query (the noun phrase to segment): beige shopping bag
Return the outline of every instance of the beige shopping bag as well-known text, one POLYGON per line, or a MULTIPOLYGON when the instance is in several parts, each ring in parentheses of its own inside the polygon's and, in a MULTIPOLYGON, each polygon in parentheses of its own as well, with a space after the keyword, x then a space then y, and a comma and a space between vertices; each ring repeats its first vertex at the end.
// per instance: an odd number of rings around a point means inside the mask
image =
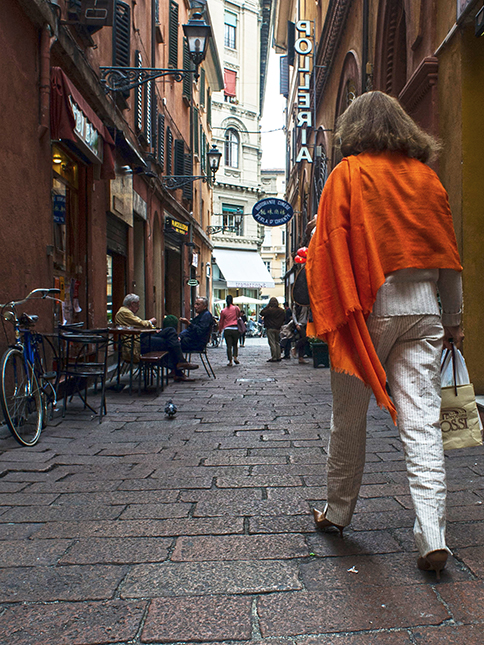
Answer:
POLYGON ((440 422, 442 431, 444 450, 478 446, 482 444, 482 436, 479 419, 479 413, 477 407, 473 384, 467 384, 442 388, 442 398, 440 422))

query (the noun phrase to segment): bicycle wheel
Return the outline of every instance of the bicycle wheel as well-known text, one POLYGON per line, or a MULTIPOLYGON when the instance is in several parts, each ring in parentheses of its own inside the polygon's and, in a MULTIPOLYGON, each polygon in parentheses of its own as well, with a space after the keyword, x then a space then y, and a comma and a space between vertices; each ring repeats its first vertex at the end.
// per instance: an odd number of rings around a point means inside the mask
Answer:
POLYGON ((43 422, 44 408, 41 391, 35 374, 32 365, 24 359, 23 353, 15 348, 10 348, 3 356, 0 367, 0 401, 6 423, 15 439, 24 446, 32 446, 36 444, 40 437, 43 422))

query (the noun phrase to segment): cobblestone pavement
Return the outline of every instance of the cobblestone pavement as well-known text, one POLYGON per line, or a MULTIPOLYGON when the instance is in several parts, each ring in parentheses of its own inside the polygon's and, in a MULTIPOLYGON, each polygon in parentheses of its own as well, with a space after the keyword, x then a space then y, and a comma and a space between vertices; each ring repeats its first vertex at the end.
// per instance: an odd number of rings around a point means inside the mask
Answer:
POLYGON ((36 448, 20 448, 0 427, 0 641, 13 645, 89 645, 111 643, 227 643, 251 645, 333 645, 482 644, 484 640, 484 462, 481 449, 455 451, 447 455, 449 494, 448 539, 454 554, 438 585, 433 575, 418 571, 411 528, 413 519, 401 445, 388 415, 373 404, 370 412, 367 465, 354 521, 342 540, 337 534, 315 532, 310 507, 325 498, 324 474, 330 413, 329 370, 291 362, 267 363, 269 351, 265 340, 251 341, 240 350, 241 366, 227 368, 224 348, 208 350, 218 378, 210 379, 199 369, 194 383, 171 384, 158 398, 152 394, 109 393, 106 421, 99 425, 73 404, 66 418, 49 424, 36 448), (166 419, 162 409, 170 397, 179 408, 174 419, 166 419))

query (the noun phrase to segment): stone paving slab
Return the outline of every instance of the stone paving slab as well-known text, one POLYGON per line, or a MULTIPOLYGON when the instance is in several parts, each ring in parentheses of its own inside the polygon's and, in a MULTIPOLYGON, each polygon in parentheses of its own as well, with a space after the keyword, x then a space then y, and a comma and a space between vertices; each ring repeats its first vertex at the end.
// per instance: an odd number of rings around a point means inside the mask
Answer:
POLYGON ((484 449, 448 452, 448 541, 453 553, 438 585, 434 574, 418 571, 412 529, 414 519, 400 439, 387 413, 370 404, 366 464, 360 498, 343 540, 337 532, 316 532, 310 508, 323 505, 326 497, 325 472, 331 408, 328 371, 286 360, 279 364, 265 363, 269 352, 265 338, 240 350, 241 366, 226 368, 225 347, 208 350, 218 378, 210 379, 199 369, 193 384, 171 384, 158 398, 152 390, 141 395, 108 391, 108 416, 98 425, 74 398, 65 419, 56 419, 45 428, 37 447, 20 448, 0 425, 0 634, 8 634, 8 645, 133 645, 152 644, 252 645, 483 645, 484 624, 484 449), (167 420, 162 412, 169 397, 179 406, 175 419, 167 420))

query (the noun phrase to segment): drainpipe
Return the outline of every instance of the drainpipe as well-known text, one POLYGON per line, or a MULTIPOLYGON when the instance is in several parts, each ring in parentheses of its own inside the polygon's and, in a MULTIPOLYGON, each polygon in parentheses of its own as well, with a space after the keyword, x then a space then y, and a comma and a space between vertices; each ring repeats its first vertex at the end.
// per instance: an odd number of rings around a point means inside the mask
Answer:
POLYGON ((363 0, 363 14, 362 27, 363 31, 362 36, 362 54, 361 77, 361 92, 364 93, 367 91, 367 74, 368 52, 368 43, 369 21, 369 11, 368 0, 363 0))
POLYGON ((40 79, 39 96, 40 108, 38 132, 39 139, 42 139, 50 129, 50 51, 52 46, 56 40, 56 36, 52 36, 51 26, 47 24, 42 29, 41 33, 40 50, 40 79))

